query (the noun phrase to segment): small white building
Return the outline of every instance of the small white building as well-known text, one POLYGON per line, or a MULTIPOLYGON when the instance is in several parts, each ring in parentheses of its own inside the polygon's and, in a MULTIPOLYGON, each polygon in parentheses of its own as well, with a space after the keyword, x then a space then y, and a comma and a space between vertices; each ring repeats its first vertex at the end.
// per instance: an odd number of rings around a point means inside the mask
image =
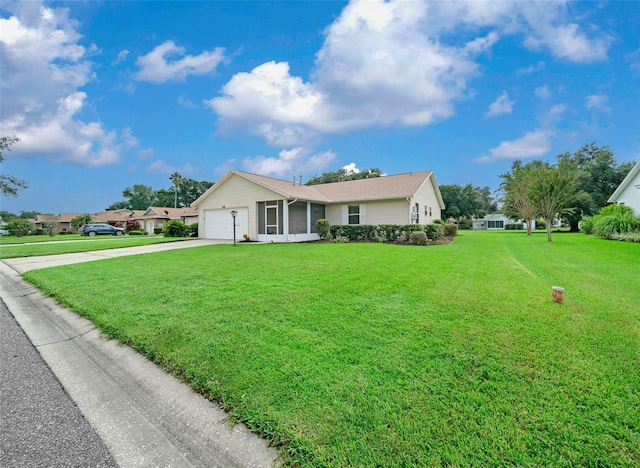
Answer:
POLYGON ((636 216, 640 216, 640 161, 638 161, 608 200, 609 203, 622 204, 630 207, 636 216))
MULTIPOLYGON (((477 230, 504 230, 507 224, 520 224, 521 229, 526 229, 526 223, 522 220, 514 220, 501 213, 486 214, 484 218, 472 218, 472 229, 477 230)), ((535 219, 532 223, 532 229, 535 229, 535 219)))

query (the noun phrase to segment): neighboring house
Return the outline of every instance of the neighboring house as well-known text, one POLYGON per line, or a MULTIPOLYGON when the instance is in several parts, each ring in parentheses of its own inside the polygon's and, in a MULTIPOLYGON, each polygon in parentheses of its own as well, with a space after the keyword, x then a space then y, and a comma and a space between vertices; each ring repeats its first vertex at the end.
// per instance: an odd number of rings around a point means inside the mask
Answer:
POLYGON ((136 219, 136 217, 141 215, 145 212, 142 210, 116 209, 118 210, 109 210, 96 213, 92 215, 92 222, 97 223, 104 223, 120 227, 125 227, 127 222, 132 219, 136 219))
POLYGON ((69 232, 73 231, 71 225, 71 221, 76 217, 82 214, 79 213, 61 213, 56 216, 51 214, 37 215, 34 221, 35 229, 47 229, 47 224, 52 221, 57 224, 55 233, 65 232, 69 232))
MULTIPOLYGON (((484 218, 472 218, 472 229, 477 230, 503 230, 507 224, 521 224, 522 229, 526 229, 526 223, 522 220, 514 220, 501 213, 495 213, 491 214, 487 214, 484 218)), ((532 229, 535 229, 535 221, 532 221, 532 229)))
POLYGON ((629 206, 633 211, 636 216, 640 216, 640 161, 638 161, 608 200, 609 203, 614 203, 629 206))
POLYGON ((320 219, 327 219, 332 225, 363 224, 371 225, 388 224, 404 225, 413 223, 426 224, 440 218, 444 203, 433 172, 427 171, 308 186, 240 171, 231 171, 192 204, 199 214, 199 238, 234 239, 234 219, 230 212, 237 212, 235 220, 236 238, 241 239, 245 233, 251 238, 259 241, 290 242, 300 242, 319 239, 316 222, 320 219))
POLYGON ((140 223, 143 229, 150 234, 153 234, 155 228, 162 228, 165 223, 172 220, 176 220, 188 225, 198 222, 198 211, 194 208, 189 207, 183 208, 155 207, 150 207, 136 218, 140 223))

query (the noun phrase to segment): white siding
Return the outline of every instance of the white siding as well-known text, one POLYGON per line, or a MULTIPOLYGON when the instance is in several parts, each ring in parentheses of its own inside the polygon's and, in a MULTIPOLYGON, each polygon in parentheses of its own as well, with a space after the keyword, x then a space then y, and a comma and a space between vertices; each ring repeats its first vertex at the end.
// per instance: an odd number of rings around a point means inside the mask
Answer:
POLYGON ((625 188, 622 193, 618 196, 617 203, 619 204, 623 204, 630 207, 633 211, 636 216, 640 216, 640 171, 636 175, 625 188))
POLYGON ((233 174, 204 199, 198 206, 199 216, 199 237, 204 239, 206 221, 204 216, 205 210, 216 209, 228 209, 230 213, 232 209, 248 208, 248 230, 247 234, 252 238, 256 239, 258 234, 257 228, 256 205, 257 201, 276 200, 285 199, 274 192, 234 174, 233 174))
MULTIPOLYGON (((363 203, 359 203, 360 207, 361 224, 375 225, 384 224, 409 224, 410 210, 408 203, 405 199, 400 200, 395 200, 375 201, 363 203)), ((335 204, 326 206, 325 216, 331 225, 337 225, 348 224, 348 204, 335 204)))
POLYGON ((413 197, 412 200, 411 206, 415 206, 415 202, 419 204, 419 224, 431 224, 436 219, 441 219, 441 210, 436 192, 431 178, 429 178, 413 197), (431 207, 431 216, 425 216, 425 206, 431 207))

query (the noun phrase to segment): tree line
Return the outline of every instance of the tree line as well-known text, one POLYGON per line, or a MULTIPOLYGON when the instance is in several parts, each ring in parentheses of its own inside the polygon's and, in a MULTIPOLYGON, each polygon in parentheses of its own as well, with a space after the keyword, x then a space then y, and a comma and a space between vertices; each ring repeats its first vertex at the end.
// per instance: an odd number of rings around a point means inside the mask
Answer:
POLYGON ((174 186, 169 189, 154 189, 150 186, 138 184, 125 188, 122 193, 124 200, 112 203, 105 210, 127 209, 132 210, 145 210, 151 206, 171 207, 178 208, 189 207, 193 201, 194 201, 207 191, 215 183, 208 181, 199 181, 189 178, 185 178, 176 172, 169 177, 174 186))

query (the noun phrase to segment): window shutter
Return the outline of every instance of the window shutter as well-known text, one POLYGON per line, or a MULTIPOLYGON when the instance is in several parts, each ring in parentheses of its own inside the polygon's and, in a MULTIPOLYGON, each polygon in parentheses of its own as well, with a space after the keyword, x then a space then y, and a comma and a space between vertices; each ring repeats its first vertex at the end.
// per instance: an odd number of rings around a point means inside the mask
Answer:
POLYGON ((360 204, 359 206, 360 224, 367 224, 366 219, 366 205, 364 204, 360 204))
POLYGON ((342 225, 347 225, 348 223, 348 205, 343 205, 342 208, 342 225))

